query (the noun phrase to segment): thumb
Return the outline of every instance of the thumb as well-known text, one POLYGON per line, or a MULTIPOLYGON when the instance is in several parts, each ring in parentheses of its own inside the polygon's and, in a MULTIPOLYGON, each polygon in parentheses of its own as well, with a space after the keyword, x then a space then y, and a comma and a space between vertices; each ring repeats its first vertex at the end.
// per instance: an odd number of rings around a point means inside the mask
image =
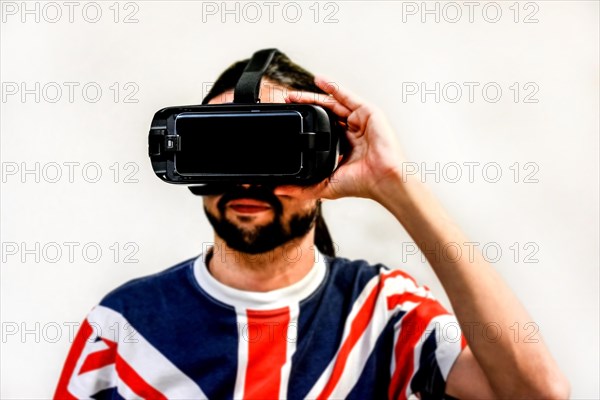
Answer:
POLYGON ((274 191, 274 195, 286 195, 298 198, 302 200, 316 199, 325 198, 330 198, 329 178, 325 180, 313 185, 308 186, 288 185, 277 186, 274 191))

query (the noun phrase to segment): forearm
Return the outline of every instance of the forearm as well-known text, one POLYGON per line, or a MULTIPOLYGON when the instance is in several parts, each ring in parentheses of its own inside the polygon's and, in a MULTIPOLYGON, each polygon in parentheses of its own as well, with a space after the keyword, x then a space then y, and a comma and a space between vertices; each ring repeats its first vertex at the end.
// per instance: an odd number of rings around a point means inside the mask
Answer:
POLYGON ((544 396, 548 393, 557 393, 553 388, 548 388, 548 381, 564 385, 565 380, 539 334, 524 343, 522 334, 517 341, 513 333, 515 327, 521 329, 532 320, 513 292, 480 253, 469 246, 469 240, 450 218, 426 187, 417 180, 395 177, 379 187, 376 199, 398 219, 424 254, 444 287, 470 347, 496 394, 502 397, 512 397, 522 395, 544 396), (482 329, 493 325, 498 331, 491 329, 484 333, 482 329))

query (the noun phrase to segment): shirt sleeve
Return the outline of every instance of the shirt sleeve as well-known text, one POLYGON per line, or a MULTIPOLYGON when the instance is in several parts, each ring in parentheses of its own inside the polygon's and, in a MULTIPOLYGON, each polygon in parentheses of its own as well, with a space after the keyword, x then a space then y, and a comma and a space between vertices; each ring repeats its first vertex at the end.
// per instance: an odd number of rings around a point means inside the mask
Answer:
POLYGON ((419 286, 412 277, 401 271, 395 269, 393 283, 389 285, 387 306, 394 316, 394 341, 391 360, 391 378, 389 392, 389 399, 407 399, 412 395, 418 393, 420 399, 446 399, 445 392, 446 381, 451 368, 461 352, 466 346, 466 341, 455 316, 448 312, 432 294, 427 286, 419 286))

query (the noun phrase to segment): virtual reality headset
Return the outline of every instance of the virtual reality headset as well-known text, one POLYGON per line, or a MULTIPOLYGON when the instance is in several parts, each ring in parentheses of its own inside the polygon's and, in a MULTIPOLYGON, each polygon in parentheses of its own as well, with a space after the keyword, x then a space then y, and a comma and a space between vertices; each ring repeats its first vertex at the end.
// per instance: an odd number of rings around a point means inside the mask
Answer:
POLYGON ((168 183, 194 185, 189 187, 194 194, 208 194, 220 186, 245 183, 277 186, 282 184, 309 185, 319 182, 331 175, 337 166, 339 156, 346 148, 344 128, 335 114, 321 106, 310 104, 276 103, 260 103, 259 95, 260 81, 278 49, 265 49, 254 53, 234 88, 234 103, 180 106, 164 108, 155 113, 148 138, 149 154, 154 172, 159 178, 168 183))

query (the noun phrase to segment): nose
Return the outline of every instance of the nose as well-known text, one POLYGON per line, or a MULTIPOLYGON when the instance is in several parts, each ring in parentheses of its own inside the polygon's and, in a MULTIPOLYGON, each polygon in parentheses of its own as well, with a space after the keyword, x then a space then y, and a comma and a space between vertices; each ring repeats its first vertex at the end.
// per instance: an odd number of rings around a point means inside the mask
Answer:
POLYGON ((251 185, 249 184, 242 184, 241 186, 245 189, 249 189, 251 185))

